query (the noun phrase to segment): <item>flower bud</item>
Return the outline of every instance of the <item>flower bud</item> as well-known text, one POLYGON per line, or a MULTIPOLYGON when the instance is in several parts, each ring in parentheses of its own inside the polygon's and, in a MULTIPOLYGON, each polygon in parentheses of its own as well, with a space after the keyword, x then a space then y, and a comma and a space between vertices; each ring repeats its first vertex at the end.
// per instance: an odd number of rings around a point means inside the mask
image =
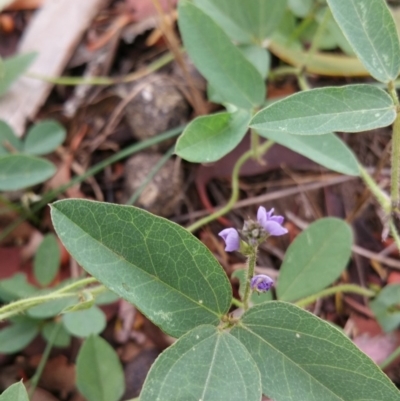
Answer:
POLYGON ((250 286, 253 291, 261 292, 265 292, 269 290, 270 290, 274 283, 273 279, 267 275, 259 274, 260 275, 255 275, 251 280, 250 286))

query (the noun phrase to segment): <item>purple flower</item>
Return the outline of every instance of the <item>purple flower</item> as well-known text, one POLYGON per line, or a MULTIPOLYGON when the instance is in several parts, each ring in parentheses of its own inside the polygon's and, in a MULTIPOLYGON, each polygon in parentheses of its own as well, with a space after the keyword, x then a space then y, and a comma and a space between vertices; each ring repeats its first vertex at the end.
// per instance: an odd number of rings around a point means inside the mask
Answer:
POLYGON ((226 244, 225 251, 230 251, 228 252, 236 251, 240 249, 240 241, 239 234, 237 230, 233 228, 229 228, 222 230, 218 235, 223 238, 226 244))
POLYGON ((255 275, 251 280, 251 281, 250 285, 252 290, 260 292, 265 292, 269 290, 273 286, 274 282, 272 278, 271 279, 268 275, 258 274, 260 275, 255 275))
POLYGON ((288 233, 288 230, 281 226, 284 220, 283 216, 273 216, 274 211, 273 207, 268 213, 264 207, 260 206, 257 213, 257 219, 259 223, 269 235, 274 236, 280 236, 288 233))

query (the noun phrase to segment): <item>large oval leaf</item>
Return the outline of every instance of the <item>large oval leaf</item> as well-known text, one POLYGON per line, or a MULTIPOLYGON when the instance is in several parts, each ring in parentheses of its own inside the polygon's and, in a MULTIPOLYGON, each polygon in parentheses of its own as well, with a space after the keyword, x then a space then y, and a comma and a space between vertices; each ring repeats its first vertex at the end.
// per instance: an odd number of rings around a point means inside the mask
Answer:
POLYGON ((52 205, 52 219, 57 233, 69 252, 86 270, 114 292, 135 305, 156 324, 173 336, 178 337, 200 324, 218 324, 222 316, 228 311, 232 295, 229 281, 224 271, 212 254, 200 241, 186 230, 176 224, 137 208, 83 200, 67 200, 57 202, 52 205))
POLYGON ((293 301, 316 293, 323 289, 337 279, 345 268, 348 262, 351 253, 352 239, 352 231, 348 224, 341 220, 334 218, 325 218, 317 221, 312 224, 295 239, 286 252, 284 261, 281 267, 278 282, 276 287, 278 298, 285 301, 293 301))
POLYGON ((334 134, 330 134, 314 136, 308 136, 292 135, 287 133, 271 131, 265 131, 259 130, 258 132, 260 135, 288 148, 304 156, 329 169, 348 175, 357 176, 360 174, 357 160, 355 156, 345 143, 334 134))
POLYGON ((286 133, 300 135, 317 135, 329 133, 333 131, 352 132, 360 132, 390 125, 396 117, 396 111, 391 97, 381 89, 370 85, 350 85, 342 87, 328 87, 315 89, 294 94, 263 109, 254 116, 251 122, 251 127, 260 130, 286 133))
POLYGON ((217 161, 236 147, 243 138, 248 129, 248 124, 250 120, 251 116, 247 111, 239 110, 233 113, 224 112, 212 115, 202 116, 195 119, 187 126, 177 142, 175 150, 176 154, 188 161, 200 163, 217 161))
POLYGON ((287 0, 246 0, 245 2, 242 0, 195 0, 195 4, 214 19, 227 33, 231 38, 240 42, 253 43, 260 43, 274 32, 279 25, 286 9, 287 0))
POLYGON ((184 0, 179 2, 179 26, 185 47, 191 59, 213 88, 228 102, 245 109, 251 109, 263 102, 265 97, 265 85, 261 76, 254 66, 249 62, 238 48, 234 46, 226 34, 211 18, 193 4, 184 0))
POLYGON ((354 0, 327 0, 333 15, 358 57, 373 77, 382 82, 386 83, 395 79, 399 73, 400 67, 400 46, 399 39, 393 18, 384 0, 370 0, 366 1, 354 0))
POLYGON ((80 350, 77 359, 77 387, 84 397, 89 401, 119 401, 124 392, 125 387, 123 370, 117 354, 114 350, 103 338, 96 336, 91 336, 85 341, 80 350))
POLYGON ((264 394, 276 401, 353 401, 357 400, 370 401, 400 401, 400 393, 386 375, 342 333, 330 324, 293 305, 277 301, 272 301, 253 307, 244 314, 239 324, 231 330, 231 334, 239 339, 247 348, 260 370, 264 394))
POLYGON ((229 399, 229 401, 261 401, 261 389, 260 374, 254 362, 245 347, 234 337, 228 333, 211 326, 202 326, 193 330, 182 337, 159 357, 149 372, 140 397, 140 401, 153 401, 157 400, 170 401, 182 400, 189 401, 216 401, 229 399))
POLYGON ((55 174, 56 170, 55 166, 50 162, 41 158, 20 154, 11 154, 0 157, 0 190, 7 191, 22 189, 44 182, 55 174))

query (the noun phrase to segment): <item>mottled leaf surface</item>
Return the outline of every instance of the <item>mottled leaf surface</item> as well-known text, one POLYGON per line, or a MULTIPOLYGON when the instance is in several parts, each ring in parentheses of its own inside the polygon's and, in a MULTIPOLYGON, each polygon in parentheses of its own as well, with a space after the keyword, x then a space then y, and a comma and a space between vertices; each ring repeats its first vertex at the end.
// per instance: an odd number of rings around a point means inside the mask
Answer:
POLYGON ((265 131, 279 132, 299 135, 317 135, 330 133, 334 131, 351 132, 360 132, 390 125, 396 117, 395 107, 391 98, 386 92, 374 86, 360 84, 362 85, 351 85, 340 87, 329 87, 314 89, 294 94, 263 109, 254 116, 251 122, 251 127, 265 131))
POLYGON ((383 0, 327 0, 333 15, 344 34, 358 57, 372 76, 379 81, 386 83, 395 79, 399 73, 400 67, 400 45, 395 23, 385 1, 383 0))
POLYGON ((153 321, 169 334, 178 337, 200 324, 218 324, 222 316, 228 311, 232 295, 230 283, 224 271, 212 254, 197 238, 176 224, 137 208, 83 200, 66 200, 57 202, 52 205, 52 218, 57 233, 69 252, 84 268, 112 291, 135 305, 153 321))
POLYGON ((149 372, 140 397, 140 401, 175 401, 179 400, 192 401, 226 401, 229 397, 229 401, 261 401, 261 390, 260 375, 254 362, 244 346, 234 337, 226 331, 220 331, 215 327, 203 325, 193 330, 182 337, 173 345, 161 354, 149 372))
POLYGON ((261 374, 263 393, 276 401, 396 401, 400 400, 400 393, 386 375, 340 331, 328 323, 294 305, 278 301, 273 301, 255 306, 244 314, 239 325, 231 329, 231 334, 240 340, 246 347, 257 364, 261 374))

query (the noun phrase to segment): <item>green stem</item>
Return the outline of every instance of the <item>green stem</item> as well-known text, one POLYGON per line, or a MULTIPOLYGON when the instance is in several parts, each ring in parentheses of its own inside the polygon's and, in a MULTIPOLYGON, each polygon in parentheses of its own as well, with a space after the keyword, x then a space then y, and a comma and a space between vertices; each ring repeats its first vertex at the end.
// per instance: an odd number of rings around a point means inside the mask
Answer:
POLYGON ((257 132, 253 129, 251 129, 251 149, 253 153, 253 157, 256 161, 260 162, 262 155, 260 152, 260 138, 257 132))
POLYGON ((232 298, 231 303, 233 305, 240 308, 243 308, 244 306, 242 302, 235 298, 232 298))
POLYGON ((328 288, 310 296, 302 299, 295 303, 297 306, 304 307, 314 303, 320 298, 326 297, 341 292, 352 293, 360 295, 367 297, 372 297, 376 295, 374 291, 352 284, 343 284, 328 288))
POLYGON ((400 181, 400 114, 397 114, 396 120, 393 125, 392 141, 391 164, 391 201, 393 207, 399 207, 400 193, 399 183, 400 181))
POLYGON ((389 224, 390 231, 398 249, 400 252, 400 237, 397 229, 392 219, 389 224))
POLYGON ((54 325, 51 335, 43 353, 38 366, 35 373, 32 377, 30 381, 29 392, 29 399, 32 399, 33 396, 47 362, 52 348, 56 339, 62 324, 54 325))
POLYGON ((382 208, 387 215, 390 215, 391 211, 391 204, 389 196, 381 189, 361 164, 359 164, 360 175, 364 182, 371 192, 376 198, 382 208))
MULTIPOLYGON (((163 141, 174 137, 181 133, 186 126, 181 126, 176 128, 169 130, 150 139, 138 143, 126 148, 114 155, 93 166, 83 174, 75 177, 66 184, 44 194, 42 200, 32 207, 32 212, 36 213, 53 200, 60 194, 69 188, 84 181, 89 177, 96 174, 101 171, 106 167, 116 162, 142 150, 152 146, 163 141)), ((9 234, 23 222, 26 220, 25 216, 21 216, 0 232, 0 242, 6 238, 9 234)))
POLYGON ((158 172, 171 157, 174 152, 175 148, 175 145, 173 145, 158 162, 154 166, 148 174, 145 179, 137 189, 126 203, 128 205, 133 205, 139 198, 143 191, 150 182, 158 172))
POLYGON ((244 311, 248 310, 249 306, 250 299, 251 293, 251 279, 252 279, 254 275, 257 255, 257 246, 253 247, 248 247, 249 251, 251 252, 249 256, 248 254, 247 265, 247 270, 245 287, 243 299, 243 307, 244 311))
POLYGON ((30 308, 43 303, 54 300, 64 298, 75 297, 77 294, 73 292, 68 292, 98 281, 94 278, 90 277, 77 281, 55 291, 51 293, 44 295, 26 298, 7 304, 0 308, 0 321, 14 315, 22 312, 30 308))
MULTIPOLYGON (((230 211, 237 201, 239 197, 239 173, 241 168, 247 160, 248 161, 253 155, 253 150, 251 149, 244 153, 237 161, 233 169, 232 176, 232 190, 231 197, 227 204, 223 207, 216 211, 210 215, 203 218, 186 228, 189 232, 193 232, 203 226, 220 217, 224 215, 230 211)), ((260 155, 262 155, 269 150, 274 143, 273 141, 268 140, 261 145, 259 151, 260 155)))
POLYGON ((400 189, 399 185, 400 181, 400 123, 399 104, 399 100, 395 86, 395 82, 391 81, 388 84, 388 91, 390 95, 397 110, 397 116, 393 124, 392 142, 391 163, 391 197, 392 207, 398 207, 400 198, 400 189))
POLYGON ((86 85, 100 86, 131 82, 150 74, 158 70, 169 63, 174 60, 173 54, 169 52, 153 62, 141 70, 134 72, 123 77, 114 78, 106 77, 93 77, 89 78, 71 77, 49 77, 32 73, 27 73, 26 76, 54 84, 67 86, 86 85))
POLYGON ((382 362, 379 365, 379 367, 383 370, 387 368, 390 364, 400 356, 400 345, 397 349, 382 362))
POLYGON ((84 287, 91 284, 98 282, 97 278, 92 277, 87 278, 81 279, 70 284, 55 291, 53 294, 61 294, 67 292, 72 291, 78 288, 84 287))

